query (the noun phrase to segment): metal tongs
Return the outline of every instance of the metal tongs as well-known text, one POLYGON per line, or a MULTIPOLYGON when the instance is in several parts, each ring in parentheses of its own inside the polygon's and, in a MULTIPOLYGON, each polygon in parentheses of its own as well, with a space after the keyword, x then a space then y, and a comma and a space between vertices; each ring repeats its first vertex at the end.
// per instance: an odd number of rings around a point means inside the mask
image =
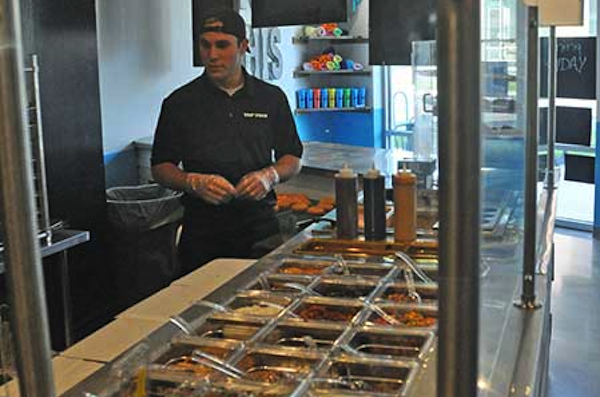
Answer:
MULTIPOLYGON (((203 352, 199 349, 195 349, 192 353, 192 356, 209 361, 216 366, 222 367, 218 370, 224 369, 235 375, 231 376, 237 379, 242 377, 246 374, 236 367, 232 365, 228 364, 222 360, 210 354, 203 352)), ((220 371, 222 372, 228 375, 224 371, 220 371)))
POLYGON ((343 275, 349 275, 351 274, 350 269, 347 263, 342 254, 335 254, 334 256, 337 261, 336 266, 336 267, 340 267, 343 275))
POLYGON ((408 296, 411 300, 415 301, 419 304, 421 304, 422 300, 419 294, 416 290, 416 286, 414 281, 413 272, 411 268, 405 268, 403 274, 404 272, 404 276, 406 283, 408 296))
POLYGON ((402 260, 406 265, 422 282, 427 283, 433 283, 433 280, 429 277, 423 271, 414 261, 410 256, 405 253, 401 251, 396 251, 394 254, 396 258, 402 260))
POLYGON ((302 343, 310 349, 314 350, 318 349, 318 345, 333 345, 332 341, 320 339, 316 339, 308 335, 306 335, 299 337, 286 337, 278 339, 276 342, 278 345, 287 343, 288 342, 297 342, 302 343))
POLYGON ((197 357, 192 352, 192 356, 181 356, 173 358, 169 360, 164 364, 163 363, 163 368, 168 368, 178 363, 183 362, 192 362, 196 364, 208 367, 224 374, 225 375, 236 379, 240 379, 242 377, 236 372, 230 371, 229 369, 212 361, 203 358, 197 357))
POLYGON ((397 326, 401 325, 401 323, 378 306, 372 303, 367 301, 363 298, 359 298, 359 299, 363 304, 381 317, 386 321, 392 325, 397 326))
POLYGON ((288 282, 289 283, 284 283, 283 286, 290 288, 295 289, 306 294, 316 296, 323 296, 323 295, 315 291, 309 287, 298 283, 288 282))

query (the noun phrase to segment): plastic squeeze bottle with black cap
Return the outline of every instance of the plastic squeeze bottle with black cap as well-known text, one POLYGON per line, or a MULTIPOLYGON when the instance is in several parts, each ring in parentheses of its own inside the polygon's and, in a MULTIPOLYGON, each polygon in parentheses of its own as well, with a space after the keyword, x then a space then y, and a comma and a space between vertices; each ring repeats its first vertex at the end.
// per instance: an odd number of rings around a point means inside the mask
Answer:
POLYGON ((393 180, 394 196, 394 223, 395 229, 394 236, 396 242, 407 243, 412 242, 416 240, 416 205, 417 201, 416 188, 416 175, 406 169, 406 164, 403 169, 398 171, 394 176, 393 180))
POLYGON ((358 235, 358 215, 357 192, 357 174, 345 164, 343 168, 335 175, 335 181, 337 225, 337 238, 342 239, 355 239, 358 235))
POLYGON ((386 240, 386 223, 385 182, 385 178, 373 165, 373 168, 366 172, 363 177, 364 199, 364 232, 366 240, 386 240))

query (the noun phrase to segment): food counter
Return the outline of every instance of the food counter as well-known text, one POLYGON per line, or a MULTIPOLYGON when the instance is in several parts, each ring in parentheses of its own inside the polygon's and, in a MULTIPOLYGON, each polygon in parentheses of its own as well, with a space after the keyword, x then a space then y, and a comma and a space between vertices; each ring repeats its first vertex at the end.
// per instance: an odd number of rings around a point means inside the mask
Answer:
MULTIPOLYGON (((162 396, 168 390, 177 390, 178 396, 192 395, 190 389, 201 389, 206 396, 245 395, 267 396, 304 395, 435 396, 436 371, 437 274, 437 245, 434 238, 421 238, 413 247, 387 242, 341 241, 329 236, 325 225, 313 225, 264 258, 251 265, 246 261, 228 260, 213 262, 121 314, 114 322, 62 354, 64 358, 101 362, 103 367, 62 395, 69 397, 85 392, 110 397, 119 388, 136 388, 135 379, 144 378, 150 396, 162 396), (412 260, 394 254, 400 250, 408 253, 412 260), (99 345, 109 354, 97 355, 99 345)), ((503 253, 517 243, 509 225, 502 240, 492 239, 484 241, 481 274, 481 316, 480 391, 482 395, 509 395, 512 391, 545 383, 549 337, 548 314, 550 310, 548 276, 540 273, 536 291, 545 305, 538 311, 521 311, 512 304, 518 297, 519 275, 510 271, 519 259, 514 256, 508 257, 503 253)), ((553 190, 540 200, 540 214, 544 214, 544 232, 552 233, 555 199, 553 190)), ((551 239, 540 238, 540 258, 549 258, 546 254, 551 239)))

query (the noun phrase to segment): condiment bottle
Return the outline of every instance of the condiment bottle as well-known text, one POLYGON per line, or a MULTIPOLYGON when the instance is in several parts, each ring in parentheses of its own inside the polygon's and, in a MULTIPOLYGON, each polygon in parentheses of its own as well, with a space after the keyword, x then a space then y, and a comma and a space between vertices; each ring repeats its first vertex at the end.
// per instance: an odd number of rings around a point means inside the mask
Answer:
POLYGON ((394 198, 394 221, 395 231, 394 233, 395 241, 406 243, 416 240, 416 204, 417 200, 416 193, 416 175, 405 168, 396 173, 393 178, 394 198))
POLYGON ((366 240, 386 240, 386 222, 385 183, 385 178, 379 171, 373 167, 363 176, 364 200, 364 232, 366 240))
POLYGON ((357 183, 357 175, 346 165, 335 175, 336 208, 337 218, 337 237, 340 239, 355 239, 358 235, 358 224, 357 183))

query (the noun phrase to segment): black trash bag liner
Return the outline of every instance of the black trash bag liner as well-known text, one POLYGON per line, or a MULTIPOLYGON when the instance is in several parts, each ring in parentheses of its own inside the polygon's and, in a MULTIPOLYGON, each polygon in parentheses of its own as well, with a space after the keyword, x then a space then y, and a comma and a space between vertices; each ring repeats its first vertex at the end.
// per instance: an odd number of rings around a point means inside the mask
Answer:
POLYGON ((151 230, 172 222, 181 218, 183 213, 183 208, 179 201, 184 193, 172 191, 157 184, 149 184, 147 185, 116 187, 108 189, 106 192, 108 217, 110 223, 113 227, 130 231, 136 231, 151 230))

